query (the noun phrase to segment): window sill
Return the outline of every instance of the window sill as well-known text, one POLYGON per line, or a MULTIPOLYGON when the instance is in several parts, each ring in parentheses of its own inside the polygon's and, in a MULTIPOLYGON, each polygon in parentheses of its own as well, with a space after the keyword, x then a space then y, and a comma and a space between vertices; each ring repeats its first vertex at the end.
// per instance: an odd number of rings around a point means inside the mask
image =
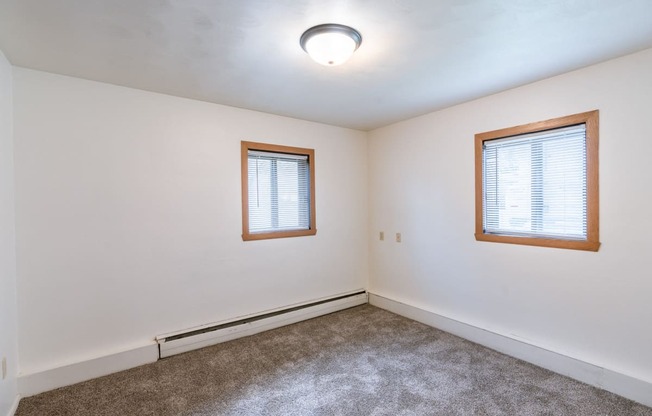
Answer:
POLYGON ((573 240, 551 239, 541 238, 521 237, 498 235, 492 234, 476 233, 475 237, 477 241, 494 242, 501 243, 536 246, 555 248, 580 250, 597 252, 601 243, 598 241, 583 241, 573 240))
POLYGON ((316 235, 317 229, 310 229, 308 230, 280 231, 276 232, 254 233, 246 233, 242 234, 243 241, 250 241, 270 239, 295 237, 308 236, 316 235))

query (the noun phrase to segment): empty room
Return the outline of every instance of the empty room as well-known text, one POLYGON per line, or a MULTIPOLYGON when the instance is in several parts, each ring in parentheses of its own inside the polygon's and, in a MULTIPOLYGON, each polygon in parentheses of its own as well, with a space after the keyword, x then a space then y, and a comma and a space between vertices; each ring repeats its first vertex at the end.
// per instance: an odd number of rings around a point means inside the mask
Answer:
POLYGON ((503 1, 499 0, 295 0, 0 0, 0 416, 88 415, 652 415, 652 221, 652 122, 652 2, 646 0, 503 1))

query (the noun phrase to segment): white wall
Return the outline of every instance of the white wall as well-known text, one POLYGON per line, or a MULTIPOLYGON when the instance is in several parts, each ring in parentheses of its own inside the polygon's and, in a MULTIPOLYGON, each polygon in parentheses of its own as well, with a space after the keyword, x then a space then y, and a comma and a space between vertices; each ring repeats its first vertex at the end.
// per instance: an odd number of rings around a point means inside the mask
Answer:
POLYGON ((652 383, 652 280, 649 273, 652 265, 652 216, 648 210, 652 203, 651 181, 652 125, 649 121, 652 104, 652 49, 382 128, 370 133, 369 150, 370 210, 370 292, 532 344, 652 383), (597 253, 474 241, 474 134, 595 109, 600 109, 600 220, 602 248, 597 253), (402 232, 403 242, 379 241, 377 234, 382 230, 388 233, 402 232))
POLYGON ((152 344, 156 335, 345 292, 365 287, 368 278, 366 133, 362 132, 23 69, 14 68, 16 202, 20 370, 24 375, 152 344), (256 141, 315 148, 317 235, 312 237, 243 242, 241 236, 240 140, 256 141))
POLYGON ((15 404, 17 396, 16 378, 18 357, 17 352, 17 326, 16 281, 14 206, 13 126, 12 103, 12 68, 0 50, 0 360, 5 356, 7 360, 7 376, 3 381, 0 373, 0 415, 7 415, 15 404))

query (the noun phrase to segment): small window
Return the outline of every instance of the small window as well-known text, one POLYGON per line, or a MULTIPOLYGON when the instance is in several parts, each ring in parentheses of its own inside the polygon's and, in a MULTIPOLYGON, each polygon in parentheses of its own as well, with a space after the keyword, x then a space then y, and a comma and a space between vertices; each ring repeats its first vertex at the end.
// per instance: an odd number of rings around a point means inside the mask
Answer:
POLYGON ((594 251, 599 249, 598 179, 598 110, 531 124, 479 134, 475 135, 476 169, 476 240, 487 241, 594 251))
POLYGON ((316 235, 314 175, 314 150, 300 148, 242 141, 241 145, 243 241, 312 235, 316 235))

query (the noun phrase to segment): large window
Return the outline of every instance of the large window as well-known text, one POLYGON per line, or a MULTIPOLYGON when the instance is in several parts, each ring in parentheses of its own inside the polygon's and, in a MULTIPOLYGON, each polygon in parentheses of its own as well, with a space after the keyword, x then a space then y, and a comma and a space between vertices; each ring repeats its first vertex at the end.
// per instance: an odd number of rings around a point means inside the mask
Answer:
POLYGON ((308 149, 242 141, 241 145, 242 181, 243 240, 254 240, 311 235, 316 234, 315 219, 314 161, 314 149, 308 149))
POLYGON ((598 110, 560 118, 476 135, 476 240, 487 241, 597 251, 599 247, 598 215, 598 110))

